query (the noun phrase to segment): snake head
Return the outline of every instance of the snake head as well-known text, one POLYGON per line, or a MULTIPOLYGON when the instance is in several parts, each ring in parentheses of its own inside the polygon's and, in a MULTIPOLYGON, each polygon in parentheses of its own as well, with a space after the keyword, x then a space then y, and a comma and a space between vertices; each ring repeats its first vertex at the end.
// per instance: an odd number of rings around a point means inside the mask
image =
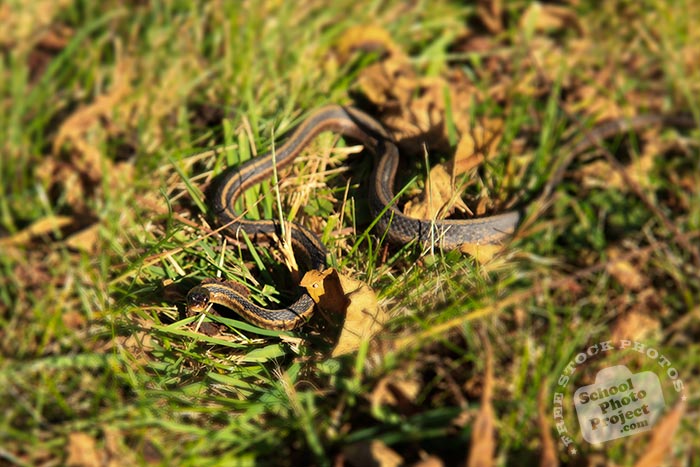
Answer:
POLYGON ((210 303, 210 295, 208 290, 200 286, 198 286, 193 288, 188 292, 187 297, 187 313, 191 314, 204 312, 210 303))

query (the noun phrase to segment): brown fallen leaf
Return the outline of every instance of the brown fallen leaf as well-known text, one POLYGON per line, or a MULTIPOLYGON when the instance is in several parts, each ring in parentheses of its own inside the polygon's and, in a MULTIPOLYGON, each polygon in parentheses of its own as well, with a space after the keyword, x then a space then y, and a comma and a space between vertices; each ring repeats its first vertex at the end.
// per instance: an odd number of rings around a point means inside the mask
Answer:
POLYGON ((366 99, 380 109, 391 108, 396 109, 402 107, 411 99, 411 95, 415 90, 416 74, 411 65, 409 58, 399 46, 395 44, 386 30, 373 26, 355 26, 347 29, 337 44, 336 48, 341 62, 346 60, 353 53, 357 51, 379 51, 383 52, 381 60, 364 68, 358 77, 354 85, 355 92, 364 95, 366 99))
POLYGON ((614 341, 626 340, 639 341, 643 341, 651 335, 659 333, 661 329, 661 324, 658 319, 651 316, 645 311, 632 309, 616 317, 612 327, 610 339, 614 341))
MULTIPOLYGON (((483 161, 493 156, 500 141, 503 122, 498 119, 488 119, 463 134, 459 142, 453 158, 446 162, 433 167, 430 171, 424 192, 418 197, 407 202, 404 207, 404 213, 411 217, 423 219, 444 219, 455 211, 464 212, 471 212, 461 198, 462 187, 456 184, 456 177, 470 172, 477 168, 483 161)), ((486 204, 484 199, 481 205, 486 204)))
POLYGON ((125 337, 120 337, 115 340, 115 345, 124 348, 133 357, 138 357, 139 361, 146 361, 148 353, 154 350, 155 346, 153 340, 153 332, 149 330, 145 327, 141 327, 140 329, 125 337))
POLYGON ((128 334, 117 336, 113 339, 104 342, 100 347, 100 351, 105 352, 116 351, 124 351, 129 353, 130 357, 134 359, 134 363, 146 363, 147 354, 154 350, 155 346, 153 340, 152 321, 132 315, 128 334))
POLYGON ((415 402, 422 386, 420 382, 415 378, 411 378, 406 374, 405 370, 401 370, 382 378, 376 385, 369 395, 369 399, 374 410, 378 410, 383 406, 388 406, 397 407, 400 413, 411 415, 415 408, 415 402))
POLYGON ((66 239, 65 244, 70 248, 88 253, 94 253, 97 251, 99 244, 99 224, 96 223, 71 235, 66 239))
POLYGON ((465 243, 460 246, 461 252, 473 257, 475 259, 481 264, 485 264, 491 261, 499 252, 503 250, 503 245, 485 244, 465 243))
MULTIPOLYGON (((112 155, 103 154, 107 139, 126 136, 130 124, 137 125, 134 108, 135 102, 128 98, 131 93, 131 80, 136 71, 135 61, 124 57, 122 52, 118 51, 117 63, 112 74, 111 85, 106 93, 99 95, 91 102, 81 106, 61 123, 52 144, 52 154, 41 161, 37 169, 37 176, 42 182, 47 192, 54 196, 61 196, 74 213, 82 215, 90 215, 94 207, 86 201, 92 198, 106 186, 116 192, 122 192, 130 186, 134 173, 133 164, 129 162, 114 162, 112 155)), ((125 211, 125 217, 132 215, 131 211, 125 211)))
MULTIPOLYGON (((103 431, 104 441, 104 446, 105 454, 108 458, 107 463, 102 463, 108 467, 113 467, 132 466, 138 464, 133 448, 128 447, 125 442, 125 434, 116 428, 110 428, 106 427, 103 431)), ((152 450, 150 453, 153 461, 162 460, 158 457, 154 458, 152 450)))
MULTIPOLYGON (((115 107, 128 96, 131 91, 130 82, 134 67, 132 62, 121 57, 117 63, 115 71, 114 82, 109 92, 96 97, 93 103, 82 107, 68 117, 61 125, 54 140, 52 151, 54 155, 58 155, 64 144, 69 143, 76 152, 78 157, 72 157, 72 163, 79 172, 94 182, 101 180, 105 166, 110 159, 104 158, 97 142, 91 134, 94 128, 103 126, 110 121, 111 113, 115 107)), ((107 170, 111 169, 108 164, 107 170)))
POLYGON ((72 208, 73 212, 85 212, 89 210, 86 206, 87 193, 92 189, 81 180, 81 174, 68 162, 66 162, 52 156, 44 158, 38 165, 36 171, 36 176, 41 182, 47 192, 52 192, 55 187, 60 187, 66 202, 72 208))
POLYGON ((27 3, 19 2, 1 2, 0 7, 0 22, 3 26, 0 30, 0 46, 17 46, 21 49, 25 47, 32 47, 35 41, 33 39, 40 32, 46 29, 53 23, 56 16, 61 14, 61 11, 71 4, 70 0, 40 0, 27 3))
POLYGON ((622 175, 617 171, 613 169, 607 161, 603 160, 596 160, 582 166, 578 171, 576 176, 581 179, 581 186, 587 189, 604 188, 618 190, 624 192, 629 191, 625 184, 622 175))
POLYGON ((127 448, 124 442, 123 435, 119 430, 112 428, 105 428, 102 433, 104 440, 104 445, 98 448, 96 440, 92 436, 85 433, 73 433, 69 435, 67 450, 68 450, 66 465, 76 467, 91 467, 95 466, 116 467, 135 465, 137 461, 132 449, 127 448))
MULTIPOLYGON (((469 134, 477 140, 476 146, 481 146, 480 128, 471 121, 473 103, 487 98, 491 90, 482 90, 473 85, 473 79, 462 70, 446 68, 439 76, 421 76, 416 70, 408 55, 391 42, 385 31, 374 32, 370 29, 367 33, 360 29, 364 35, 370 38, 369 42, 383 44, 382 48, 390 51, 379 61, 362 70, 354 86, 354 91, 375 107, 377 115, 399 146, 403 158, 418 157, 426 151, 448 153, 451 147, 449 128, 455 128, 461 135, 469 134)), ((503 12, 500 1, 486 1, 478 5, 485 16, 499 22, 503 12)), ((458 162, 448 171, 453 177, 470 167, 460 170, 458 162)), ((464 31, 452 31, 457 36, 470 37, 465 26, 464 31)), ((431 201, 433 213, 445 203, 431 201)), ((453 199, 459 203, 459 196, 442 196, 447 200, 453 199)), ((341 44, 341 49, 361 49, 355 46, 351 47, 341 44)), ((450 212, 452 206, 441 208, 445 212, 450 212)), ((357 40, 349 40, 350 44, 363 43, 357 40)), ((434 193, 430 196, 436 200, 439 196, 434 193)), ((481 152, 475 147, 474 153, 481 152)), ((436 218, 428 215, 420 217, 436 218)), ((500 138, 500 131, 495 134, 500 138)), ((446 193, 454 193, 454 189, 446 193)))
POLYGON ((45 31, 39 40, 38 44, 36 44, 42 48, 57 51, 63 50, 68 44, 75 31, 66 25, 60 24, 54 24, 51 29, 45 31))
POLYGON ((606 266, 606 271, 622 286, 626 289, 632 291, 637 291, 641 289, 648 283, 648 279, 642 274, 638 266, 633 265, 630 261, 625 259, 623 252, 618 248, 612 247, 607 250, 610 260, 606 266))
POLYGON ((629 262, 624 260, 614 261, 607 265, 606 270, 609 274, 615 278, 617 282, 621 284, 626 289, 633 291, 641 289, 646 283, 646 278, 642 275, 638 269, 629 262))
POLYGON ((345 458, 350 465, 357 467, 373 466, 374 467, 397 467, 403 465, 404 461, 402 457, 383 442, 379 440, 371 440, 352 444, 344 447, 342 451, 345 458))
POLYGON ((457 176, 461 174, 467 173, 478 167, 483 163, 485 159, 484 155, 476 150, 476 144, 473 137, 468 134, 466 134, 461 137, 455 152, 455 156, 449 165, 450 170, 449 171, 453 176, 457 176))
POLYGON ((681 419, 685 411, 686 405, 684 401, 679 401, 669 413, 654 426, 650 439, 643 454, 635 464, 635 467, 656 467, 663 464, 671 449, 677 445, 674 442, 674 434, 680 424, 681 419))
POLYGON ((504 28, 503 25, 503 11, 502 0, 478 0, 476 11, 478 17, 482 23, 490 33, 495 34, 502 32, 504 28))
POLYGON ((454 175, 456 176, 467 173, 480 165, 485 160, 491 159, 497 152, 498 147, 502 138, 503 127, 504 123, 502 119, 496 118, 488 118, 480 120, 476 125, 468 122, 469 127, 463 132, 455 152, 454 163, 454 175))
POLYGON ((520 28, 530 33, 535 32, 547 32, 565 29, 573 29, 579 34, 583 36, 585 32, 582 24, 579 20, 576 12, 569 8, 564 6, 552 5, 545 4, 538 2, 532 2, 522 15, 519 22, 520 28))
MULTIPOLYGON (((417 77, 407 58, 400 55, 395 56, 369 66, 362 71, 354 85, 355 90, 363 95, 378 108, 392 108, 397 109, 409 103, 416 87, 417 77)), ((411 130, 403 130, 411 134, 416 134, 411 130)))
POLYGON ((598 73, 595 77, 597 85, 582 85, 575 88, 565 103, 566 110, 577 114, 580 113, 590 116, 597 123, 604 121, 625 117, 630 117, 635 114, 635 110, 633 106, 621 104, 612 96, 607 93, 601 92, 601 87, 604 83, 609 81, 602 73, 598 73))
POLYGON ((0 238, 0 247, 20 246, 28 244, 34 238, 49 234, 62 229, 78 221, 70 216, 51 215, 46 217, 39 219, 26 228, 8 237, 0 238))
POLYGON ((323 271, 311 270, 306 273, 300 282, 300 286, 305 288, 315 303, 319 304, 323 299, 323 305, 327 310, 331 310, 335 313, 345 313, 348 304, 348 300, 343 291, 338 281, 329 276, 337 274, 334 269, 330 268, 323 271))
MULTIPOLYGON (((34 45, 27 58, 27 64, 29 71, 29 76, 30 82, 35 83, 40 78, 57 55, 66 47, 75 33, 73 29, 64 25, 54 23, 42 32, 36 31, 39 38, 34 45)), ((22 44, 26 47, 29 44, 22 44)), ((35 40, 31 40, 30 44, 35 40)))
POLYGON ((395 43, 388 32, 379 26, 365 25, 353 26, 346 29, 336 44, 336 50, 339 56, 341 63, 346 62, 351 55, 357 51, 363 51, 367 52, 378 51, 384 52, 388 54, 402 54, 401 50, 395 43))
POLYGON ((467 463, 467 467, 486 467, 494 465, 495 443, 495 417, 492 404, 494 380, 493 373, 493 355, 491 345, 487 338, 480 333, 484 351, 484 375, 480 409, 473 424, 470 445, 469 455, 467 463))
MULTIPOLYGON (((555 40, 547 36, 535 36, 529 41, 528 46, 531 55, 538 68, 548 76, 557 76, 564 87, 577 89, 579 76, 565 71, 577 68, 580 62, 591 54, 592 44, 591 40, 587 38, 575 38, 570 40, 566 47, 562 46, 561 41, 555 40)), ((542 92, 549 92, 538 85, 539 79, 537 73, 526 73, 524 79, 515 84, 515 92, 522 93, 535 96, 542 92)))
POLYGON ((368 341, 381 330, 388 317, 383 309, 379 307, 376 295, 365 283, 340 274, 332 268, 323 272, 309 270, 300 283, 324 311, 336 316, 344 316, 343 327, 332 353, 333 357, 357 351, 363 341, 368 341))
POLYGON ((438 457, 434 455, 427 455, 420 460, 413 464, 412 463, 412 467, 443 467, 444 465, 443 461, 438 457))
POLYGON ((650 131, 645 133, 645 143, 641 154, 637 157, 633 158, 632 162, 624 168, 632 182, 646 189, 651 189, 655 178, 652 173, 658 159, 667 152, 668 146, 660 141, 658 134, 654 135, 650 131))
POLYGON ((76 331, 80 330, 84 328, 87 321, 85 316, 77 310, 72 309, 65 312, 61 314, 61 319, 63 323, 66 328, 76 331))
POLYGON ((403 211, 407 216, 420 219, 428 219, 432 220, 443 219, 452 213, 455 209, 461 212, 467 212, 468 208, 464 203, 460 196, 460 190, 456 189, 453 177, 448 171, 451 164, 438 164, 430 170, 424 192, 417 198, 406 202, 403 211))
POLYGON ((86 433, 79 432, 75 432, 68 435, 68 439, 66 449, 67 453, 66 464, 69 467, 100 467, 102 464, 102 456, 98 450, 96 441, 92 436, 86 433))
POLYGON ((445 114, 446 91, 452 106, 454 124, 459 130, 464 126, 461 122, 469 115, 468 109, 475 89, 464 74, 457 71, 449 71, 446 77, 441 76, 419 77, 407 55, 396 46, 389 45, 390 52, 381 60, 363 69, 354 85, 354 92, 361 95, 378 110, 378 116, 386 128, 398 143, 404 155, 412 156, 419 153, 425 147, 446 152, 449 148, 446 129, 445 114))

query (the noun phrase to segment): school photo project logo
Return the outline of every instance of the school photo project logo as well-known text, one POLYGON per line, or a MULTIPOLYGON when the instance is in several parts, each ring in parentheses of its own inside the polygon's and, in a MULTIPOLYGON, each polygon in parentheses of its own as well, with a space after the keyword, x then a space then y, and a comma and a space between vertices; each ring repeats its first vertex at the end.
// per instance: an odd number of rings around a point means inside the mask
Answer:
POLYGON ((668 379, 669 384, 682 400, 686 400, 683 383, 679 373, 670 360, 653 348, 638 342, 627 340, 617 342, 607 341, 595 344, 577 355, 567 366, 559 377, 556 391, 553 398, 553 414, 560 437, 570 454, 577 454, 573 438, 575 432, 568 430, 564 422, 564 409, 574 406, 577 417, 579 430, 584 440, 592 444, 598 444, 623 437, 635 435, 651 430, 658 419, 664 414, 666 403, 662 386, 662 381, 656 373, 647 369, 657 365, 656 371, 661 369, 662 379, 668 379), (601 354, 617 351, 636 351, 645 357, 642 362, 647 371, 632 373, 626 365, 616 365, 603 368, 598 371, 593 384, 576 388, 573 394, 573 401, 565 395, 569 385, 573 374, 592 357, 601 358, 601 354))

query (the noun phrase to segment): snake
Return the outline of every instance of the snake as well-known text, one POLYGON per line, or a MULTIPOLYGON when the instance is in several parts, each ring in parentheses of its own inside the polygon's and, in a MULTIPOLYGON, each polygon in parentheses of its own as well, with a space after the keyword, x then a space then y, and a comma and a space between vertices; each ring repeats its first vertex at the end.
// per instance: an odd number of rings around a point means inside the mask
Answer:
MULTIPOLYGON (((425 246, 448 250, 458 248, 463 244, 500 244, 513 234, 521 218, 521 211, 515 210, 479 218, 438 220, 418 219, 407 216, 397 206, 394 187, 399 161, 398 147, 383 126, 368 114, 354 107, 335 105, 327 105, 316 110, 296 128, 282 146, 261 156, 253 158, 238 166, 229 167, 220 175, 210 200, 213 215, 226 233, 236 238, 242 231, 255 242, 268 242, 284 229, 289 229, 289 236, 295 256, 299 255, 310 269, 323 270, 326 265, 327 250, 317 235, 303 225, 286 221, 283 227, 277 219, 248 220, 234 210, 235 201, 249 188, 272 176, 274 171, 286 167, 322 132, 332 132, 357 142, 374 155, 374 163, 369 182, 369 209, 375 221, 375 230, 384 236, 389 243, 399 245, 415 242, 425 246)), ((233 310, 247 321, 263 329, 278 330, 292 330, 306 322, 314 312, 315 303, 309 294, 304 292, 289 306, 278 309, 270 309, 259 306, 249 300, 246 288, 238 283, 213 279, 205 279, 187 293, 187 314, 202 313, 214 304, 233 310)), ((606 122, 592 129, 579 141, 571 147, 543 189, 543 194, 548 195, 563 177, 567 166, 580 154, 597 146, 610 137, 660 123, 688 126, 687 117, 676 118, 660 114, 650 114, 606 122)))

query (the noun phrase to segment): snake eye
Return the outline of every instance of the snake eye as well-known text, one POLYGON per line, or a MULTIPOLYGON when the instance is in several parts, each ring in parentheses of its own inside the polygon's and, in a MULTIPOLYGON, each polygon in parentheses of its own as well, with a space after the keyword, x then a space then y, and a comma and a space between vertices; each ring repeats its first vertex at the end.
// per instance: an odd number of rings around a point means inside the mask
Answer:
POLYGON ((188 293, 187 298, 187 311, 191 313, 193 312, 196 313, 201 312, 205 310, 209 304, 210 300, 208 291, 200 287, 195 287, 188 293))

